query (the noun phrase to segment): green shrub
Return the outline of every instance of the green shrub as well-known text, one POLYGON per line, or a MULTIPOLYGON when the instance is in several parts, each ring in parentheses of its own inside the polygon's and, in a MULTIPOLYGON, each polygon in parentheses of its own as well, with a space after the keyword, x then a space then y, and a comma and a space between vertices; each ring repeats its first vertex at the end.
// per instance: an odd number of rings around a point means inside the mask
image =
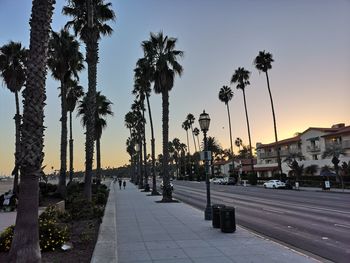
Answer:
POLYGON ((256 185, 257 183, 257 174, 255 173, 249 173, 248 176, 248 181, 250 185, 256 185))
POLYGON ((8 227, 0 234, 0 252, 7 252, 10 250, 11 244, 13 238, 14 232, 14 225, 12 225, 8 227))
MULTIPOLYGON (((59 213, 52 207, 50 207, 42 213, 39 218, 39 231, 40 247, 42 251, 53 251, 56 249, 61 247, 65 242, 69 240, 69 234, 67 226, 64 225, 57 222, 57 217, 59 213)), ((4 230, 0 235, 0 252, 8 252, 10 248, 14 233, 14 224, 4 230)))
POLYGON ((53 251, 56 249, 61 247, 65 242, 69 240, 69 234, 67 226, 63 226, 52 220, 39 220, 39 229, 40 247, 42 251, 53 251))

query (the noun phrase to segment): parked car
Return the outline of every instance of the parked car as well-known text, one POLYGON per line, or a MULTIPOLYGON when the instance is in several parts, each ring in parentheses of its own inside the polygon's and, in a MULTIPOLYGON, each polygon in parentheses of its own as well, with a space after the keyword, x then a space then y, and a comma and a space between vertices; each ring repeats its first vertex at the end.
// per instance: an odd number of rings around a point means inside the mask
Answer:
MULTIPOLYGON (((160 188, 162 191, 164 186, 163 185, 163 180, 160 184, 160 188)), ((172 191, 173 191, 173 183, 170 182, 170 186, 172 191)))
POLYGON ((225 184, 230 185, 235 185, 236 183, 236 181, 234 177, 230 177, 227 179, 227 183, 225 184))
POLYGON ((268 181, 263 184, 264 188, 285 188, 286 186, 287 185, 283 182, 279 180, 270 180, 268 181))

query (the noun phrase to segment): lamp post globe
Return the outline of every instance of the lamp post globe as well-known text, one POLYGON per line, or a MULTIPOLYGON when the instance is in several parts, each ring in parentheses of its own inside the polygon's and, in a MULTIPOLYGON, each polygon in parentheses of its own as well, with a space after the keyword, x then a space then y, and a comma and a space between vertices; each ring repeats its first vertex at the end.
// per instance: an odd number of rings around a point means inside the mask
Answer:
POLYGON ((207 200, 206 207, 204 213, 205 220, 211 220, 212 218, 212 213, 210 195, 210 189, 209 174, 208 169, 209 171, 208 159, 207 138, 207 132, 209 129, 210 123, 210 119, 209 114, 205 113, 204 109, 203 111, 204 112, 200 114, 199 120, 199 124, 204 136, 204 157, 205 165, 206 185, 206 190, 207 200))

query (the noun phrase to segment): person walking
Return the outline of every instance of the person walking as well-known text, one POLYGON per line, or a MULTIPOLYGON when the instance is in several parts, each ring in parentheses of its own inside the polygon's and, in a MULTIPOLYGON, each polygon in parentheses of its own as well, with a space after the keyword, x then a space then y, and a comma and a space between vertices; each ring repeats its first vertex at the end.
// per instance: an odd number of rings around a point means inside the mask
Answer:
POLYGON ((120 179, 118 180, 119 186, 120 190, 122 185, 122 180, 120 179))
POLYGON ((123 187, 125 190, 126 185, 126 181, 124 179, 123 183, 123 187))

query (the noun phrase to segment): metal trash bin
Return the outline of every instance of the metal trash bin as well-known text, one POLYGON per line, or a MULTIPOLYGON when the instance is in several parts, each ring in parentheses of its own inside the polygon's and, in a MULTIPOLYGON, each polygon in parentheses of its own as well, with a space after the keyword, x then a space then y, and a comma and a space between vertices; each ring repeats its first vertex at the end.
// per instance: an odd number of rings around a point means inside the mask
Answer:
POLYGON ((221 232, 226 233, 232 233, 236 231, 235 212, 235 208, 233 207, 224 207, 220 209, 220 224, 221 232))
POLYGON ((212 224, 213 228, 220 228, 220 209, 225 207, 225 205, 221 204, 213 204, 212 207, 212 224))

